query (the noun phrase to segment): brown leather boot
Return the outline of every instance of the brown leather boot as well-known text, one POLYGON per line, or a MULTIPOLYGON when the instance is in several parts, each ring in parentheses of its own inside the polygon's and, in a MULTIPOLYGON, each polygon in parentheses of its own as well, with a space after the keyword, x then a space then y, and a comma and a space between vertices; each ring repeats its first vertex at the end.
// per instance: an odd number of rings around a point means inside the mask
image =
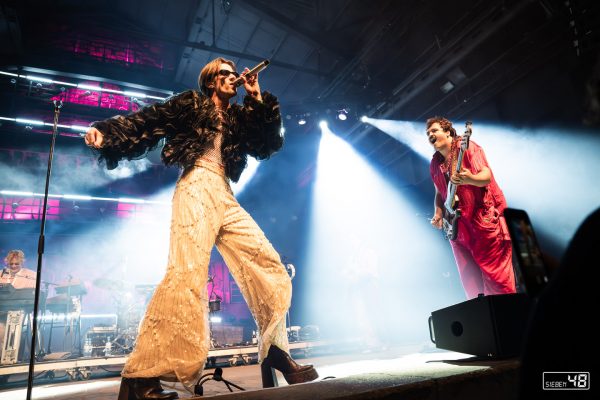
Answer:
POLYGON ((267 357, 263 361, 261 365, 261 372, 263 384, 263 387, 271 387, 275 386, 275 375, 273 369, 277 369, 282 373, 288 384, 294 384, 312 381, 318 378, 318 374, 312 365, 301 365, 296 363, 289 354, 283 351, 279 348, 277 346, 271 345, 269 349, 267 357))
POLYGON ((171 400, 179 398, 177 392, 169 391, 164 391, 158 378, 122 378, 118 399, 119 400, 140 400, 144 399, 153 400, 171 400))

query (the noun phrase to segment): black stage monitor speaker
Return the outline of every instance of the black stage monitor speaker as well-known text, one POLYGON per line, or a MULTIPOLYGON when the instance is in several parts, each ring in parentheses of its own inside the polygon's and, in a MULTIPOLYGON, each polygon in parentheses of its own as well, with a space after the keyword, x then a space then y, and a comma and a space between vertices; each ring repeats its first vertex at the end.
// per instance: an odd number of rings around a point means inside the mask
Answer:
POLYGON ((438 348, 479 356, 496 357, 507 357, 519 354, 525 331, 530 309, 530 301, 528 296, 524 294, 505 294, 499 295, 481 296, 455 305, 432 312, 429 321, 429 326, 431 339, 438 348))

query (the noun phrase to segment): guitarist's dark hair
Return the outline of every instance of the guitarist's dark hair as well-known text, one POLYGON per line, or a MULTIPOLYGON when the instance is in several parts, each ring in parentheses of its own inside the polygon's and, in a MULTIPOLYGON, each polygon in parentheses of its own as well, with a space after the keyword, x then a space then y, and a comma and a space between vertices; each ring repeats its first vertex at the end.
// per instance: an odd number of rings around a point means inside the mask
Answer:
POLYGON ((436 116, 435 116, 428 119, 427 118, 426 125, 426 129, 428 130, 431 126, 431 125, 438 122, 443 131, 449 131, 451 136, 453 138, 457 136, 456 131, 453 127, 451 122, 447 119, 442 117, 436 116))

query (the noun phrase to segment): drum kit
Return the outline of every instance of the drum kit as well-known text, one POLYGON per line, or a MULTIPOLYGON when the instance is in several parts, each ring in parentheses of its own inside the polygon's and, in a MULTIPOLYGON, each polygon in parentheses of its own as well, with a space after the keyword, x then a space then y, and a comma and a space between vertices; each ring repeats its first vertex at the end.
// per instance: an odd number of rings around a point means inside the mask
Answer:
MULTIPOLYGON (((140 285, 134 285, 126 281, 107 278, 98 278, 92 282, 95 287, 109 291, 112 295, 112 300, 116 309, 116 324, 100 324, 92 326, 85 334, 83 348, 83 356, 92 357, 102 357, 127 354, 132 351, 138 334, 138 330, 147 306, 157 285, 146 284, 140 285)), ((216 348, 220 346, 214 338, 212 332, 212 322, 221 310, 222 297, 215 293, 213 277, 209 277, 207 282, 210 286, 209 303, 208 301, 210 342, 211 348, 216 348)))
MULTIPOLYGON (((146 308, 157 285, 135 285, 127 281, 108 278, 99 278, 92 281, 93 287, 109 292, 115 311, 108 323, 96 323, 82 332, 81 316, 82 308, 82 297, 87 294, 86 288, 81 281, 70 277, 68 281, 55 286, 55 296, 42 299, 41 306, 43 316, 38 342, 39 354, 35 354, 38 360, 47 360, 78 357, 103 357, 129 354, 133 349, 146 308), (66 345, 62 352, 52 352, 53 331, 61 326, 69 337, 59 341, 66 345)), ((210 347, 213 349, 222 347, 213 334, 213 324, 220 320, 221 305, 223 298, 215 292, 216 287, 213 276, 209 276, 207 284, 209 290, 208 300, 210 347)), ((288 336, 291 342, 300 340, 299 327, 291 326, 289 312, 287 316, 288 336)), ((10 309, 17 308, 16 294, 4 290, 6 299, 11 305, 10 309)), ((288 262, 285 266, 291 279, 295 278, 295 267, 288 262)), ((9 363, 17 362, 18 344, 13 359, 9 363)), ((20 332, 15 330, 14 336, 20 336, 20 332)), ((15 322, 15 326, 24 324, 15 322)), ((47 286, 44 292, 48 293, 47 286)))
POLYGON ((87 294, 87 290, 81 281, 73 278, 69 276, 68 280, 55 286, 55 296, 47 298, 43 307, 45 318, 43 318, 43 326, 47 324, 50 319, 46 349, 41 348, 41 354, 37 358, 50 359, 62 358, 71 355, 81 355, 81 323, 82 301, 83 296, 87 294), (64 328, 65 337, 62 342, 71 342, 70 351, 65 351, 53 353, 52 348, 53 331, 55 327, 60 327, 64 328))
POLYGON ((85 334, 83 349, 83 355, 89 357, 102 357, 129 354, 132 350, 138 334, 139 325, 143 317, 147 304, 155 289, 156 285, 134 285, 126 281, 107 278, 99 278, 93 281, 95 287, 109 291, 116 311, 116 318, 113 324, 98 324, 91 327, 85 334))

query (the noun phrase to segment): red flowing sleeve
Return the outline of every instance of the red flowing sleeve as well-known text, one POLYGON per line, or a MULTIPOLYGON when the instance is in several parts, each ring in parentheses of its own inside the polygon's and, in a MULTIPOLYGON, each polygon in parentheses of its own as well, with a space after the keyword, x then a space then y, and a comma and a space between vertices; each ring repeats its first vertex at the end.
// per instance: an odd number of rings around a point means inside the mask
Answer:
POLYGON ((465 153, 465 157, 464 161, 463 166, 469 169, 474 174, 479 173, 485 167, 490 168, 487 161, 484 150, 476 142, 470 141, 468 150, 465 153))

